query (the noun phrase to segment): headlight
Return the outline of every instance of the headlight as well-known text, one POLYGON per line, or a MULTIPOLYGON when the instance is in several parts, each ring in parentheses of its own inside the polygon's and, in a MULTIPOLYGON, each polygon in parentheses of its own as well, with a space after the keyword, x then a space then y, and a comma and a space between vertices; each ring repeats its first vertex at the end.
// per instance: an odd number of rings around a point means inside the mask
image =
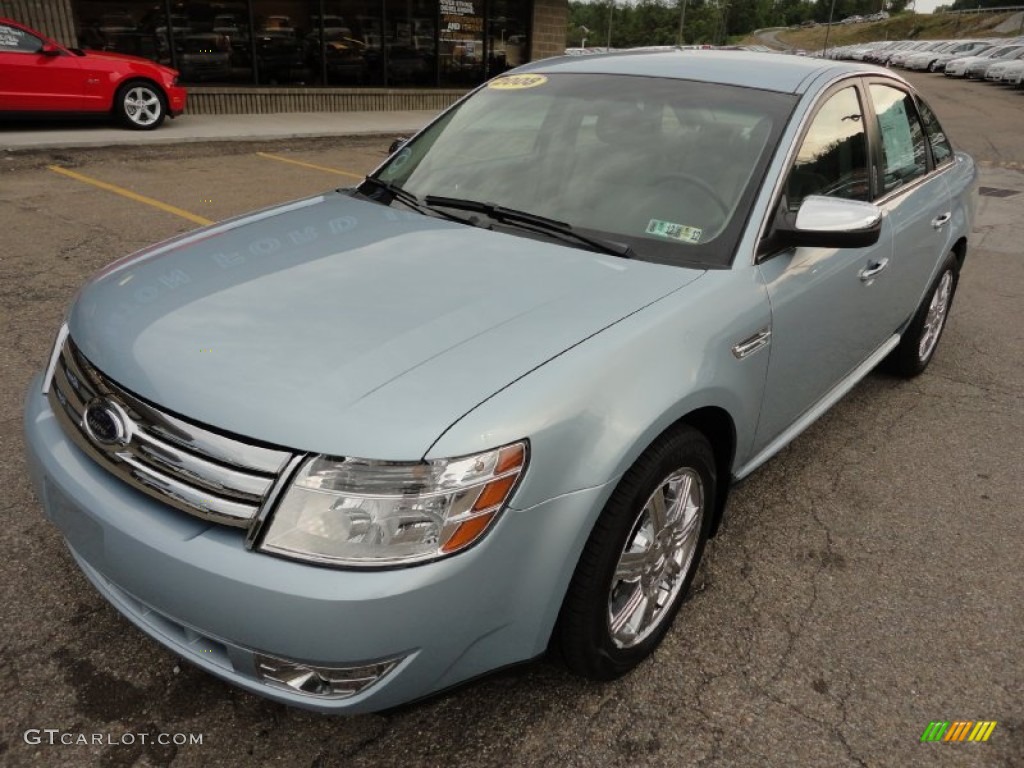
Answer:
POLYGON ((393 566, 425 561, 458 552, 481 538, 502 510, 526 467, 528 447, 523 441, 473 456, 414 463, 399 463, 319 456, 305 461, 274 514, 260 547, 262 551, 324 564, 346 566, 393 566))

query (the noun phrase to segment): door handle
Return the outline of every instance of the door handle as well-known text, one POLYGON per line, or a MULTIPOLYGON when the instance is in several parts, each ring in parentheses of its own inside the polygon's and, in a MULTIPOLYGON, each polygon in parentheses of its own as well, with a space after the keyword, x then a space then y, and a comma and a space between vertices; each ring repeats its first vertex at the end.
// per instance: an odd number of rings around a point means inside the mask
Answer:
POLYGON ((859 274, 860 279, 868 284, 883 271, 888 266, 889 258, 883 258, 877 261, 869 263, 859 274))
POLYGON ((757 332, 736 345, 732 349, 733 355, 738 359, 743 359, 769 344, 772 334, 771 329, 766 327, 757 332))
POLYGON ((932 220, 931 224, 935 229, 939 229, 951 220, 951 212, 947 212, 932 220))

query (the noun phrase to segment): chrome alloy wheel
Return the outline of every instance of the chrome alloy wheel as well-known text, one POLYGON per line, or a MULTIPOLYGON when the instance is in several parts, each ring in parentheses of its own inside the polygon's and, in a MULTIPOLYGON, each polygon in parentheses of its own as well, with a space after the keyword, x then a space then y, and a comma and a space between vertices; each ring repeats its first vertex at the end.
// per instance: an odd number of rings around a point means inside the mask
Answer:
POLYGON ((949 307, 953 281, 952 271, 947 270, 943 275, 932 296, 925 320, 918 351, 918 357, 923 362, 928 360, 935 347, 945 322, 949 307))
POLYGON ((607 616, 611 639, 618 648, 631 648, 644 641, 661 624, 687 579, 699 539, 705 508, 704 488, 699 473, 684 466, 662 480, 642 508, 632 527, 615 569, 609 593, 607 616))
POLYGON ((124 113, 131 122, 140 126, 149 126, 158 120, 161 115, 163 107, 159 96, 152 88, 140 85, 132 87, 125 93, 123 103, 124 113))

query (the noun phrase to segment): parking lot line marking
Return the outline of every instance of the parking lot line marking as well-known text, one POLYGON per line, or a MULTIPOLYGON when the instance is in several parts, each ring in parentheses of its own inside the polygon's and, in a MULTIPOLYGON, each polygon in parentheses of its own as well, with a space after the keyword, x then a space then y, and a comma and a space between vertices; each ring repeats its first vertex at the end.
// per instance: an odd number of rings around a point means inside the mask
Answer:
POLYGON ((129 190, 56 165, 49 165, 49 170, 67 177, 119 195, 126 198, 142 203, 186 219, 201 226, 212 225, 214 221, 174 206, 129 190))
POLYGON ((329 173, 346 176, 361 180, 365 178, 365 175, 361 175, 338 169, 306 162, 284 157, 270 153, 256 152, 256 155, 263 158, 275 160, 329 173))

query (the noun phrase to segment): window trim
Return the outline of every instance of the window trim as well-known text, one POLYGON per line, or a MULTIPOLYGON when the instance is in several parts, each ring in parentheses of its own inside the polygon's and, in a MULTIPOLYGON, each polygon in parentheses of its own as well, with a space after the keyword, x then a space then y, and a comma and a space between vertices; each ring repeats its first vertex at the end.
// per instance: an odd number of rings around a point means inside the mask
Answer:
POLYGON ((866 74, 854 72, 841 74, 822 88, 800 120, 797 135, 787 150, 783 170, 775 179, 768 206, 763 214, 757 237, 754 241, 750 264, 756 266, 776 256, 782 249, 760 254, 760 246, 771 230, 784 189, 784 183, 813 121, 826 101, 852 81, 858 90, 863 110, 870 111, 870 118, 866 113, 869 159, 877 166, 872 174, 872 194, 871 203, 880 207, 930 181, 954 167, 956 158, 956 149, 947 136, 952 152, 949 161, 936 166, 932 157, 930 141, 918 106, 919 95, 911 85, 895 76, 866 74), (897 88, 912 96, 915 110, 926 138, 926 156, 929 167, 926 173, 887 193, 880 194, 882 168, 881 163, 875 161, 875 153, 881 151, 876 118, 868 87, 873 82, 897 88))
POLYGON ((867 109, 865 108, 867 95, 863 84, 864 78, 861 73, 845 73, 821 89, 801 119, 796 136, 788 149, 782 171, 776 178, 772 192, 769 205, 765 211, 753 249, 752 264, 758 265, 774 257, 785 249, 771 251, 763 254, 759 253, 761 245, 771 231, 785 188, 785 183, 793 167, 799 151, 822 107, 840 91, 852 86, 855 90, 860 104, 863 120, 868 123, 865 128, 869 166, 870 202, 874 202, 877 191, 877 181, 870 165, 872 161, 872 144, 870 132, 871 127, 867 109))
POLYGON ((935 170, 924 122, 920 116, 914 92, 901 83, 882 78, 868 76, 863 79, 864 91, 870 116, 868 129, 869 137, 873 137, 874 149, 869 149, 869 156, 875 165, 874 172, 876 187, 871 202, 877 205, 881 202, 892 198, 895 193, 918 186, 921 180, 928 179, 935 170), (925 145, 925 168, 924 172, 908 181, 886 192, 884 184, 885 167, 884 144, 870 88, 871 85, 881 85, 903 93, 905 99, 909 96, 913 110, 913 114, 917 119, 925 145))
POLYGON ((955 162, 956 151, 946 132, 942 127, 934 110, 923 98, 920 94, 915 93, 915 104, 926 138, 927 149, 932 162, 932 169, 938 171, 955 162), (922 103, 933 116, 938 124, 942 134, 950 150, 949 157, 940 163, 935 161, 931 138, 932 134, 930 133, 927 125, 923 119, 921 107, 922 103))
MULTIPOLYGON (((927 171, 909 182, 887 192, 883 192, 871 201, 874 205, 883 206, 901 195, 914 190, 952 168, 952 162, 943 163, 940 167, 935 165, 927 132, 917 104, 917 95, 914 89, 901 81, 875 76, 864 77, 865 91, 869 99, 868 105, 872 115, 870 130, 874 138, 877 166, 878 190, 882 190, 882 179, 884 175, 884 165, 882 155, 882 143, 873 103, 870 99, 869 85, 873 83, 890 86, 911 96, 914 104, 914 109, 920 123, 925 140, 927 171)), ((951 160, 956 156, 954 150, 951 160)))
POLYGON ((0 48, 0 53, 7 53, 27 55, 33 55, 37 56, 42 55, 42 51, 48 41, 40 37, 28 29, 16 24, 4 23, 1 26, 20 31, 25 35, 38 41, 39 43, 39 49, 35 51, 29 51, 14 49, 0 48))

